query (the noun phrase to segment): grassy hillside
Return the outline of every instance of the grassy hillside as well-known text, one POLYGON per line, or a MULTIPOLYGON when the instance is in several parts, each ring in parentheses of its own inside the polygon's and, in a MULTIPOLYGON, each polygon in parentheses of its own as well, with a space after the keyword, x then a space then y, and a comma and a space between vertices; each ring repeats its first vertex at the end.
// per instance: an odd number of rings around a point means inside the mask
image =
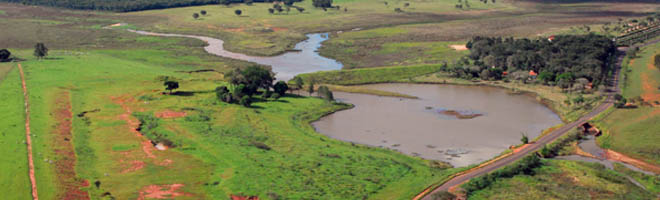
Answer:
MULTIPOLYGON (((623 96, 628 99, 634 99, 641 98, 646 102, 640 108, 620 109, 616 109, 597 123, 603 127, 605 134, 598 139, 599 143, 602 147, 611 149, 656 165, 660 165, 660 145, 656 141, 660 141, 660 136, 656 133, 660 128, 660 106, 654 102, 659 101, 660 91, 658 88, 660 85, 660 70, 654 66, 653 59, 655 55, 660 54, 660 44, 655 44, 644 48, 635 58, 626 60, 624 68, 627 77, 623 83, 623 96)), ((638 106, 643 104, 638 102, 638 106)))
MULTIPOLYGON (((81 52, 53 51, 49 59, 39 61, 32 58, 28 50, 15 52, 20 56, 30 60, 22 63, 26 70, 32 103, 32 125, 35 136, 35 160, 40 197, 46 199, 61 198, 70 187, 81 188, 93 197, 101 197, 107 192, 116 199, 133 199, 148 194, 151 188, 172 189, 187 194, 179 197, 185 199, 222 199, 234 195, 257 195, 263 199, 286 198, 323 198, 348 199, 385 197, 399 199, 409 198, 426 187, 456 171, 432 167, 431 163, 395 152, 337 141, 316 133, 308 123, 327 113, 347 107, 342 104, 330 104, 320 99, 294 96, 288 96, 276 101, 257 101, 252 109, 218 102, 211 90, 224 82, 219 73, 178 73, 195 67, 168 67, 179 59, 158 59, 173 52, 150 50, 101 50, 81 52), (151 118, 156 121, 155 130, 177 145, 165 151, 158 151, 142 136, 133 131, 140 115, 154 116, 164 111, 185 112, 187 117, 169 119, 151 118), (75 149, 75 155, 67 155, 53 150, 62 148, 56 139, 61 132, 59 115, 61 102, 70 102, 72 115, 71 144, 75 149), (159 76, 174 76, 181 81, 180 91, 193 95, 181 96, 162 95, 162 83, 155 80, 159 76), (75 167, 75 177, 61 176, 62 167, 75 167), (59 161, 63 159, 76 159, 74 166, 62 165, 59 161), (76 184, 65 180, 87 180, 89 184, 76 184), (81 116, 84 111, 91 111, 81 116)), ((4 107, 21 109, 15 105, 4 107)))
POLYGON ((544 166, 534 169, 534 175, 517 175, 512 178, 499 179, 493 184, 487 188, 473 193, 469 199, 652 199, 656 197, 654 193, 649 192, 635 185, 625 177, 618 173, 610 170, 606 170, 605 167, 599 164, 572 161, 550 160, 544 160, 544 166))

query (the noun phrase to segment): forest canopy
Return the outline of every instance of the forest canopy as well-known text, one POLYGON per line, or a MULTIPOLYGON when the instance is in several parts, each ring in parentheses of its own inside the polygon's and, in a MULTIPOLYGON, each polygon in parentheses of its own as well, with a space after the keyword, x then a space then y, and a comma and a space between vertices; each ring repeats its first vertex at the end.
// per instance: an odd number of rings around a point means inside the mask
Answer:
MULTIPOLYGON (((35 5, 57 7, 75 9, 98 10, 123 12, 156 9, 160 9, 178 7, 192 6, 212 4, 220 4, 241 3, 245 0, 0 0, 0 2, 5 2, 20 3, 28 5, 35 5)), ((252 0, 252 2, 272 2, 275 0, 252 0)), ((290 1, 298 2, 302 0, 292 0, 290 1)))
POLYGON ((466 45, 471 51, 468 57, 472 62, 464 60, 464 64, 468 64, 462 74, 466 76, 479 77, 483 79, 502 79, 503 74, 538 74, 538 79, 546 84, 556 84, 563 88, 569 87, 578 79, 590 81, 596 86, 603 81, 611 70, 608 63, 609 59, 616 51, 616 46, 611 39, 601 35, 589 34, 587 35, 564 35, 532 40, 524 38, 520 39, 487 37, 475 37, 466 45))

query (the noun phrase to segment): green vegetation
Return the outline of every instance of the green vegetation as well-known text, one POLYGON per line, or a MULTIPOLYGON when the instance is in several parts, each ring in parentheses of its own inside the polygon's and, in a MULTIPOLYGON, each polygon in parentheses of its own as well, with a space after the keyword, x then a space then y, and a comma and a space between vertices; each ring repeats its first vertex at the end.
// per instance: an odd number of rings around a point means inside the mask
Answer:
POLYGON ((0 163, 0 177, 4 177, 0 181, 0 187, 4 197, 8 199, 31 199, 31 194, 30 182, 28 177, 27 154, 25 132, 23 98, 23 92, 21 86, 21 81, 18 68, 13 69, 15 64, 4 63, 0 63, 0 95, 3 99, 0 103, 0 134, 0 163))
POLYGON ((312 73, 297 75, 307 83, 311 82, 318 83, 322 83, 344 85, 353 85, 373 83, 402 82, 410 81, 413 78, 439 71, 442 68, 447 66, 437 64, 439 65, 427 65, 405 66, 370 68, 333 71, 327 71, 312 73))
MULTIPOLYGON (((183 184, 186 192, 216 199, 226 198, 232 194, 255 195, 269 199, 276 195, 282 198, 331 198, 346 199, 387 197, 401 199, 409 198, 427 186, 457 171, 431 167, 431 162, 406 156, 397 152, 337 141, 318 134, 308 123, 330 112, 350 106, 328 102, 320 99, 286 95, 277 101, 256 101, 248 108, 219 102, 212 91, 217 85, 227 84, 221 76, 210 76, 206 73, 176 73, 189 68, 171 68, 159 66, 168 62, 147 63, 142 61, 162 57, 162 52, 149 50, 111 51, 89 51, 86 55, 75 56, 52 50, 51 56, 58 59, 35 60, 26 50, 17 53, 31 60, 23 63, 27 70, 32 102, 34 133, 47 133, 53 131, 52 103, 59 92, 70 92, 74 113, 98 109, 102 110, 74 118, 73 136, 77 159, 76 172, 79 177, 93 182, 97 180, 103 184, 98 189, 93 185, 85 189, 94 197, 109 191, 118 199, 137 198, 138 192, 151 184, 183 184), (141 122, 138 130, 152 141, 170 146, 166 151, 153 150, 151 159, 143 150, 145 140, 131 132, 131 124, 123 116, 131 110, 135 110, 129 117, 141 122), (152 91, 162 89, 162 76, 175 77, 180 84, 179 92, 191 92, 192 96, 165 95, 152 91), (162 119, 155 117, 162 110, 185 111, 189 116, 173 119, 162 119), (174 164, 162 166, 167 159, 174 164), (174 176, 153 176, 156 174, 171 174, 174 176), (144 163, 143 167, 129 163, 144 163)), ((52 135, 45 134, 35 137, 39 187, 44 198, 53 198, 59 194, 58 176, 49 170, 58 167, 42 160, 55 160, 60 157, 50 149, 52 135)))
POLYGON ((569 88, 573 91, 584 91, 590 82, 594 87, 598 86, 608 78, 608 74, 612 73, 613 69, 610 63, 611 58, 616 52, 616 48, 612 40, 604 36, 590 34, 588 35, 559 35, 546 39, 534 40, 524 39, 476 37, 467 43, 470 53, 469 57, 473 62, 458 62, 463 64, 462 68, 456 68, 452 71, 459 77, 470 79, 477 77, 486 80, 499 80, 506 77, 512 80, 520 80, 524 81, 530 77, 534 77, 538 72, 538 79, 545 84, 556 85, 565 89, 569 88), (508 72, 509 76, 504 76, 502 72, 508 72))
POLYGON ((470 199, 652 199, 656 198, 654 193, 646 191, 630 182, 627 178, 618 173, 605 169, 605 167, 599 164, 572 161, 550 160, 542 160, 542 165, 532 170, 530 175, 516 175, 510 178, 501 179, 497 179, 494 183, 489 185, 486 189, 477 191, 470 194, 470 199))
POLYGON ((660 124, 656 122, 660 121, 660 109, 655 101, 659 101, 660 91, 657 86, 660 86, 660 70, 654 66, 654 56, 660 52, 660 43, 643 48, 635 57, 625 60, 624 66, 622 70, 622 76, 627 77, 622 81, 623 89, 623 97, 634 104, 636 108, 628 108, 614 109, 599 119, 596 120, 596 125, 605 132, 598 140, 599 145, 604 148, 608 148, 624 154, 656 165, 660 164, 660 146, 656 141, 660 140, 656 130, 660 129, 660 124))

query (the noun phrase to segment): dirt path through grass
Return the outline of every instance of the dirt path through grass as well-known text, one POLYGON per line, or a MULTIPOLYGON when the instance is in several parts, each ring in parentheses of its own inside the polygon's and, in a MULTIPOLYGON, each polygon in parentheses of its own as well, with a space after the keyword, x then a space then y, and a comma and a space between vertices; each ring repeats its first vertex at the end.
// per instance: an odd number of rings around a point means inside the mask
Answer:
POLYGON ((32 146, 30 128, 30 121, 29 102, 26 84, 23 68, 20 63, 18 66, 20 73, 22 83, 22 87, 24 95, 25 117, 25 121, 26 139, 28 155, 29 171, 29 175, 31 183, 33 200, 38 200, 38 195, 35 174, 35 169, 33 159, 32 150, 32 146))

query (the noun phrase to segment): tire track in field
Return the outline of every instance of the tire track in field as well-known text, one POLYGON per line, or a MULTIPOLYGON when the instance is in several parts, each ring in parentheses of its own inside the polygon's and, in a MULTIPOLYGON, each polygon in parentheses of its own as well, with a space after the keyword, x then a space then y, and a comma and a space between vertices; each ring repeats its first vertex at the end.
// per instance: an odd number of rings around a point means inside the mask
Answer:
POLYGON ((21 64, 18 64, 18 68, 19 68, 24 96, 25 116, 25 124, 27 149, 28 153, 29 175, 32 191, 32 196, 33 200, 38 200, 38 195, 35 174, 35 169, 33 159, 32 151, 32 147, 30 127, 30 121, 29 100, 27 91, 25 75, 21 64))

